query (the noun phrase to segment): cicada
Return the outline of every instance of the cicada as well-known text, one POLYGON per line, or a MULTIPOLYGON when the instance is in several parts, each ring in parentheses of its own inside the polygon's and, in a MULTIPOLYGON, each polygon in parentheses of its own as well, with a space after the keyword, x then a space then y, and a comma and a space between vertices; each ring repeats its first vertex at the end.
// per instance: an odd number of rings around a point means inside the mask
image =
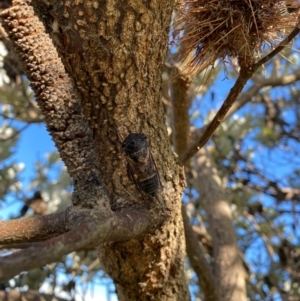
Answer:
POLYGON ((159 188, 159 177, 155 162, 149 148, 146 135, 139 133, 130 133, 122 143, 122 147, 125 154, 128 165, 128 171, 130 176, 138 189, 152 196, 155 196, 159 188))

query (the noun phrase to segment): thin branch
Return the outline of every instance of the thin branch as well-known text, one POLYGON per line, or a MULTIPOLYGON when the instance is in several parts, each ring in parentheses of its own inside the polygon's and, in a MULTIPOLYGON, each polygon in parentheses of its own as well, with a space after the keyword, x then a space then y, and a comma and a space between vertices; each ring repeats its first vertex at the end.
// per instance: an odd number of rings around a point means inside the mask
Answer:
MULTIPOLYGON (((266 294, 259 286, 252 283, 251 279, 247 279, 248 286, 249 285, 250 285, 253 291, 260 295, 261 300, 266 300, 267 295, 266 294)), ((255 300, 257 300, 256 298, 255 300)))
POLYGON ((4 142, 14 138, 18 135, 30 125, 31 124, 26 124, 25 126, 20 129, 16 130, 15 131, 11 136, 7 137, 2 137, 5 135, 1 136, 3 135, 0 135, 0 142, 4 142))
POLYGON ((288 200, 299 202, 300 198, 300 193, 298 189, 287 187, 280 188, 276 183, 269 180, 266 181, 266 187, 262 186, 253 184, 249 184, 245 185, 245 180, 236 178, 236 180, 244 185, 247 191, 251 192, 256 191, 264 193, 272 197, 277 200, 278 203, 288 200))
POLYGON ((75 225, 72 230, 64 234, 41 243, 35 243, 30 247, 24 250, 0 258, 0 281, 6 280, 11 278, 19 273, 30 269, 37 268, 46 264, 59 260, 62 256, 74 251, 80 250, 88 246, 97 246, 104 243, 126 241, 143 233, 150 230, 154 223, 159 224, 163 221, 154 218, 148 211, 136 209, 126 210, 121 212, 113 213, 108 216, 104 213, 94 210, 92 214, 87 209, 86 216, 83 215, 75 221, 75 225))
POLYGON ((28 243, 21 243, 11 244, 11 242, 8 246, 7 244, 0 245, 0 250, 8 252, 7 251, 15 250, 19 250, 28 248, 32 246, 32 243, 30 242, 28 243))
POLYGON ((231 89, 226 99, 221 107, 213 119, 207 127, 205 132, 195 144, 190 147, 186 152, 181 155, 178 159, 179 164, 183 165, 193 156, 205 145, 216 130, 220 124, 224 119, 240 93, 247 82, 257 70, 260 67, 286 47, 299 32, 300 30, 298 22, 296 26, 292 31, 273 51, 256 63, 245 68, 242 68, 238 77, 234 85, 231 89))
POLYGON ((230 91, 230 92, 223 104, 213 119, 207 127, 204 133, 196 143, 189 149, 178 158, 178 161, 182 166, 201 149, 207 142, 213 134, 224 119, 227 113, 239 94, 242 90, 248 80, 253 74, 252 70, 246 69, 242 69, 236 82, 230 91))
POLYGON ((251 68, 253 68, 256 72, 256 70, 267 62, 271 59, 281 51, 299 34, 300 30, 300 22, 298 22, 295 27, 287 37, 277 45, 277 47, 267 55, 257 62, 258 63, 253 64, 251 68))
MULTIPOLYGON (((267 235, 263 233, 260 226, 255 220, 252 215, 251 216, 248 212, 244 211, 243 214, 246 218, 250 221, 257 232, 261 237, 264 242, 271 261, 271 269, 269 272, 269 276, 273 272, 275 263, 274 261, 274 257, 275 253, 274 249, 270 240, 267 236, 267 235)), ((287 299, 287 293, 282 290, 277 281, 275 281, 271 283, 276 288, 282 299, 282 300, 286 301, 287 299)), ((273 278, 271 277, 270 277, 271 279, 273 278)))
POLYGON ((266 185, 262 185, 250 184, 248 183, 248 179, 240 178, 235 178, 236 180, 244 185, 247 190, 251 191, 255 190, 261 192, 262 192, 275 198, 279 203, 286 200, 290 200, 299 201, 300 199, 300 189, 295 188, 291 187, 280 187, 277 181, 271 180, 267 178, 263 172, 259 170, 250 162, 244 157, 240 150, 235 150, 235 154, 238 160, 241 160, 245 162, 247 168, 239 169, 239 171, 245 172, 248 174, 253 174, 261 178, 260 184, 263 180, 266 185))
MULTIPOLYGON (((227 119, 249 102, 251 101, 252 97, 256 96, 263 87, 273 87, 290 85, 300 80, 300 70, 296 70, 291 74, 285 75, 285 76, 265 78, 261 76, 257 75, 251 80, 254 82, 252 86, 238 97, 238 98, 227 113, 226 117, 227 119)), ((194 142, 197 140, 196 135, 202 137, 204 132, 208 125, 206 125, 201 128, 193 131, 191 133, 194 142)), ((298 137, 294 137, 289 133, 285 132, 284 134, 289 136, 291 138, 298 140, 298 137)))
POLYGON ((291 74, 278 77, 274 77, 272 76, 269 78, 258 77, 253 79, 254 84, 246 91, 242 94, 232 106, 228 112, 226 116, 226 118, 233 115, 233 114, 250 101, 251 101, 252 97, 257 96, 261 88, 266 87, 273 87, 290 85, 300 80, 300 70, 296 70, 291 74))
POLYGON ((182 212, 184 227, 186 243, 186 248, 188 257, 191 265, 193 269, 197 275, 200 287, 204 294, 206 301, 216 301, 220 300, 219 290, 216 284, 211 268, 207 262, 206 258, 197 238, 196 234, 192 228, 186 212, 185 206, 182 204, 182 212))
POLYGON ((57 236, 64 233, 70 229, 67 225, 68 208, 67 211, 62 212, 48 215, 40 216, 36 216, 31 218, 23 219, 18 219, 6 221, 0 221, 0 245, 6 245, 42 241, 57 236))
POLYGON ((281 215, 282 214, 299 214, 300 216, 300 211, 288 210, 277 209, 276 212, 281 215))
POLYGON ((252 215, 251 215, 245 211, 244 210, 243 214, 252 224, 255 229, 259 235, 260 235, 264 242, 266 247, 266 249, 269 255, 272 262, 273 262, 273 260, 275 252, 269 239, 266 235, 262 232, 260 227, 259 224, 257 224, 252 215))
POLYGON ((7 280, 20 273, 20 272, 39 267, 45 264, 60 260, 59 259, 64 255, 83 247, 94 239, 97 229, 94 223, 90 224, 85 223, 78 226, 69 232, 60 236, 51 239, 45 242, 33 244, 33 246, 21 251, 0 258, 0 280, 7 280))

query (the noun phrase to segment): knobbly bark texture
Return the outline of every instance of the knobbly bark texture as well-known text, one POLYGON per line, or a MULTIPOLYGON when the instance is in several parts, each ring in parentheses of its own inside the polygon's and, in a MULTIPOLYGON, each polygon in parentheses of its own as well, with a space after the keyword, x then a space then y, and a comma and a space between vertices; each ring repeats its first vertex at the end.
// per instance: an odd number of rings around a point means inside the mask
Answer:
MULTIPOLYGON (((121 1, 50 1, 32 1, 36 13, 44 23, 57 48, 66 69, 73 79, 76 91, 80 97, 84 113, 92 130, 98 157, 95 161, 95 168, 99 171, 113 210, 131 206, 148 206, 150 202, 160 204, 162 208, 158 213, 164 212, 166 216, 164 225, 154 233, 145 235, 124 243, 114 243, 99 247, 99 256, 106 271, 115 281, 119 300, 190 300, 183 267, 184 251, 185 247, 181 213, 181 195, 184 184, 183 176, 176 164, 169 145, 160 97, 162 66, 166 55, 169 27, 173 5, 173 0, 163 1, 158 0, 146 1, 137 0, 121 1), (142 194, 128 177, 125 159, 121 149, 121 142, 118 137, 118 133, 124 137, 133 132, 142 132, 148 136, 152 154, 159 170, 161 185, 159 193, 155 198, 142 194)), ((66 127, 63 121, 61 125, 52 124, 64 136, 66 127)), ((70 160, 77 154, 64 152, 64 161, 70 160)), ((36 81, 37 88, 43 93, 43 82, 36 81)), ((77 110, 74 116, 62 116, 62 120, 79 116, 77 110)), ((75 167, 70 169, 71 173, 83 172, 75 167)), ((88 191, 89 182, 85 182, 83 186, 88 191)), ((46 120, 47 124, 51 126, 51 120, 46 120)), ((60 105, 54 108, 58 113, 60 105)), ((55 83, 60 84, 56 78, 55 83)))
MULTIPOLYGON (((46 7, 42 1, 34 1, 60 53, 65 66, 73 78, 82 100, 84 111, 90 125, 94 130, 94 136, 96 140, 101 173, 109 193, 113 198, 112 207, 116 209, 125 205, 122 200, 118 201, 116 195, 128 195, 124 188, 132 194, 138 196, 135 186, 127 176, 125 159, 121 149, 121 142, 118 137, 117 131, 125 137, 131 132, 142 132, 148 136, 153 156, 160 168, 162 181, 172 181, 175 169, 173 156, 166 140, 167 134, 160 97, 162 66, 165 60, 171 14, 173 7, 173 1, 150 1, 133 0, 129 1, 108 1, 104 2, 92 1, 47 1, 51 7, 46 7)), ((137 201, 132 199, 133 203, 137 201)))
POLYGON ((73 177, 75 190, 73 194, 73 204, 87 208, 93 208, 93 205, 101 206, 107 210, 108 204, 104 197, 104 191, 99 171, 94 141, 93 142, 92 134, 82 110, 81 104, 72 80, 65 71, 64 67, 51 40, 45 30, 42 22, 37 17, 29 1, 17 0, 13 2, 13 7, 5 11, 1 14, 4 19, 3 25, 7 31, 17 54, 19 54, 24 66, 25 71, 30 81, 31 86, 34 91, 38 105, 45 117, 46 125, 67 168, 69 174, 73 177), (85 189, 88 185, 89 189, 85 189), (81 201, 85 198, 85 202, 81 201))
POLYGON ((203 148, 195 158, 195 165, 198 173, 196 187, 198 187, 201 197, 201 202, 206 212, 209 226, 209 231, 212 237, 213 242, 214 272, 215 278, 220 291, 221 300, 226 301, 246 301, 245 272, 243 268, 237 245, 236 237, 232 222, 231 211, 222 187, 221 180, 207 150, 203 148))

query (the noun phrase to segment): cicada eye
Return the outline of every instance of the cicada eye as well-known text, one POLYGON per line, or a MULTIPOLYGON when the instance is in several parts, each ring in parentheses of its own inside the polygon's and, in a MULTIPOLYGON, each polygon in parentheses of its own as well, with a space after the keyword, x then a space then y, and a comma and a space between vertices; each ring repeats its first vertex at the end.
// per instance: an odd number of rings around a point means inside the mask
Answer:
POLYGON ((137 145, 136 141, 132 140, 130 141, 125 141, 122 143, 122 147, 127 155, 131 155, 132 153, 136 151, 136 145, 137 145))
POLYGON ((129 150, 134 150, 136 145, 136 142, 134 141, 130 141, 130 142, 126 144, 126 148, 129 150))

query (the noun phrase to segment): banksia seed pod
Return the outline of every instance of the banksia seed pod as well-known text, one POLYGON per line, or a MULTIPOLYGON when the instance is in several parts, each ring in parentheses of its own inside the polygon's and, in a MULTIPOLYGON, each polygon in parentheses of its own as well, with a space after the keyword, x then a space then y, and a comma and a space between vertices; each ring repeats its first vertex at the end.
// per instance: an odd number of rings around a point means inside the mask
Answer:
POLYGON ((294 0, 218 0, 179 0, 177 3, 177 14, 175 18, 173 35, 175 43, 179 45, 178 54, 178 59, 185 61, 185 65, 192 74, 196 75, 208 66, 213 64, 217 59, 224 60, 237 59, 240 67, 246 67, 254 63, 258 57, 264 45, 272 46, 282 39, 287 30, 295 26, 297 19, 298 12, 294 9, 300 5, 294 0))

